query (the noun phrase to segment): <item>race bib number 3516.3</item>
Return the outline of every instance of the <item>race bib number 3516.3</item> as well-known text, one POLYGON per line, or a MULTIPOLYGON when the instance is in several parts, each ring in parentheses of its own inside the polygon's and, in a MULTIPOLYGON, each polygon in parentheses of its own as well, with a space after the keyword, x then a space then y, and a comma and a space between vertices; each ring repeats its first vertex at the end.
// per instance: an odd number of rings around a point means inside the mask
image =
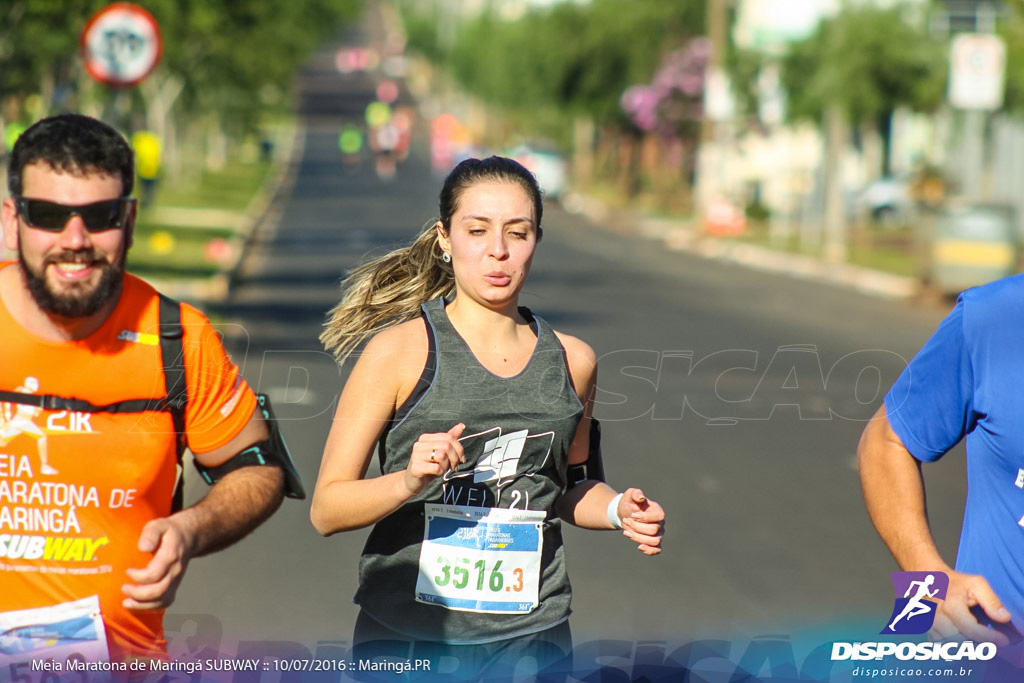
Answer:
POLYGON ((482 613, 528 613, 537 607, 541 567, 542 532, 545 512, 537 511, 427 504, 425 508, 425 525, 416 592, 416 601, 443 606, 449 609, 482 613))

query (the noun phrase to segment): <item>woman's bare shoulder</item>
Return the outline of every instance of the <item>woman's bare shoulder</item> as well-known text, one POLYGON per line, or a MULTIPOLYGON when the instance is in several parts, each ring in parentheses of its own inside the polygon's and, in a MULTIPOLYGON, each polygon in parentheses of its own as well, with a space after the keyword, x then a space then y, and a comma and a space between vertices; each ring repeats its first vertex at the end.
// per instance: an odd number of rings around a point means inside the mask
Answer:
POLYGON ((555 334, 568 355, 575 357, 580 361, 595 365, 597 360, 596 354, 591 346, 582 340, 571 335, 555 330, 555 334))
POLYGON ((408 394, 416 384, 426 363, 429 345, 424 321, 419 317, 393 326, 379 332, 372 337, 359 355, 358 365, 372 372, 378 382, 393 386, 400 402, 402 397, 408 394))
POLYGON ((564 350, 566 361, 574 386, 579 394, 585 395, 587 386, 593 383, 597 369, 597 355, 591 346, 579 338, 555 330, 555 333, 564 350))
POLYGON ((375 334, 367 344, 366 352, 402 353, 421 350, 426 353, 428 343, 425 324, 422 318, 417 318, 391 326, 375 334))

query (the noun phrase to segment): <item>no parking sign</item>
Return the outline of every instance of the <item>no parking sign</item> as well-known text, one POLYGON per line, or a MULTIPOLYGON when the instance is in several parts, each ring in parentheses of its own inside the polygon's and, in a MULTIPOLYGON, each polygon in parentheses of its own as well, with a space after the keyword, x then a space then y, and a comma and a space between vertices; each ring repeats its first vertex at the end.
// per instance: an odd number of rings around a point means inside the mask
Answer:
POLYGON ((150 13, 138 6, 130 3, 113 3, 97 13, 89 20, 81 36, 81 47, 86 70, 94 79, 111 87, 130 87, 142 81, 156 66, 162 54, 162 40, 157 23, 150 13))

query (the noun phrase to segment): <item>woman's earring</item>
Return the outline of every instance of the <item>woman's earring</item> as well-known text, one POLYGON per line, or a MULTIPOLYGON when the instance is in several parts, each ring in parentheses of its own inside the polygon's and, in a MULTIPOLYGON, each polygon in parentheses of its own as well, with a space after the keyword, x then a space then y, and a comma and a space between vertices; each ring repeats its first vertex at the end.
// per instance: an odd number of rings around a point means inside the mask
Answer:
POLYGON ((442 260, 446 263, 450 263, 451 261, 451 255, 447 252, 443 252, 442 256, 442 260))

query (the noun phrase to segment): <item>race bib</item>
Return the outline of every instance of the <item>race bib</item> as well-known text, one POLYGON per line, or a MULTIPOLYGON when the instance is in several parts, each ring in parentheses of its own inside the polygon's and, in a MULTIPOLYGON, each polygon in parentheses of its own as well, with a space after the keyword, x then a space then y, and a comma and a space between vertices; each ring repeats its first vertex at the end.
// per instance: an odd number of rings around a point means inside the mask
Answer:
POLYGON ((73 659, 85 662, 108 662, 109 658, 106 636, 97 595, 79 600, 42 608, 14 611, 0 612, 0 664, 32 660, 53 660, 61 662, 73 659))
POLYGON ((541 511, 426 504, 424 537, 420 553, 419 576, 416 587, 417 602, 443 606, 448 609, 481 613, 528 613, 537 607, 541 568, 542 530, 546 513, 541 511))

